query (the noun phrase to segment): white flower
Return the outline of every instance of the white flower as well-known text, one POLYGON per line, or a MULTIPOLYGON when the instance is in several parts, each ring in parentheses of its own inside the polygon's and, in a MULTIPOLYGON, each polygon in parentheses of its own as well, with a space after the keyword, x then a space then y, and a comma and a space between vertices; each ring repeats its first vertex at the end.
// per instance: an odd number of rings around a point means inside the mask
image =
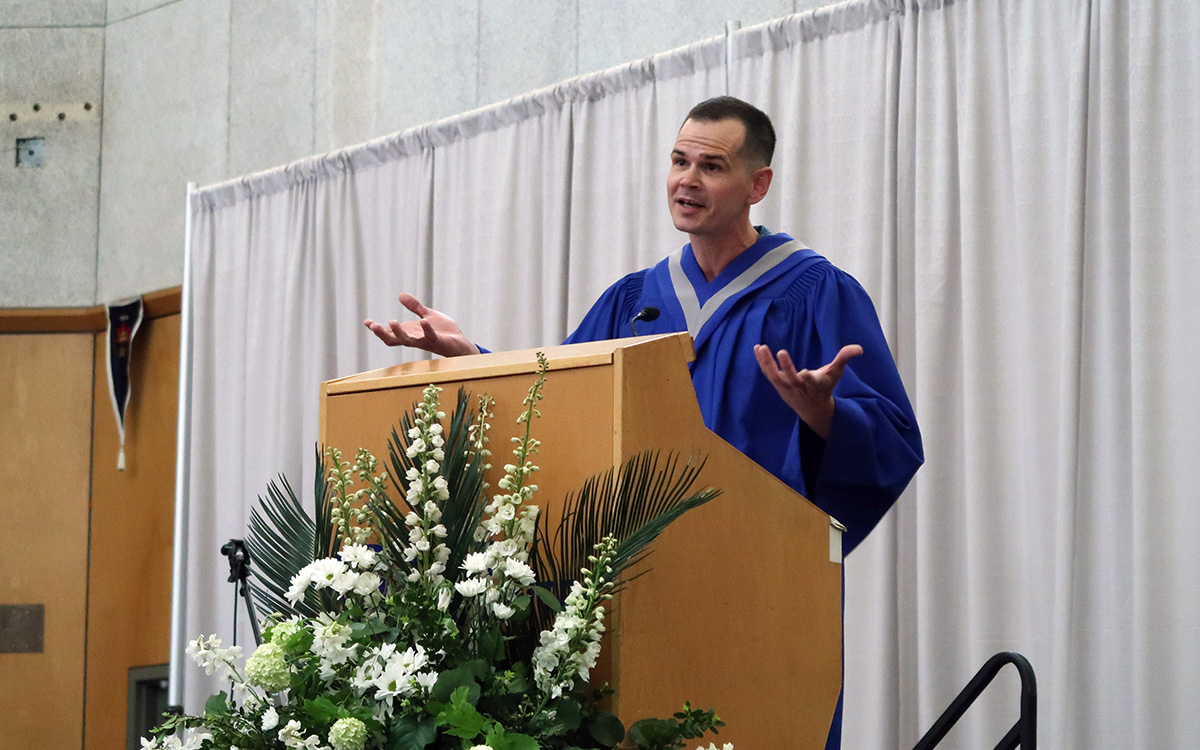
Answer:
POLYGON ((470 598, 478 595, 484 591, 487 587, 487 579, 471 578, 456 583, 455 588, 459 593, 465 597, 470 598))
POLYGON ((734 746, 733 743, 724 743, 722 747, 718 749, 715 743, 711 743, 707 748, 697 746, 697 750, 734 750, 734 746))
POLYGON ((344 624, 331 620, 327 614, 323 613, 313 627, 314 640, 310 650, 320 658, 334 664, 343 664, 356 652, 356 647, 351 641, 352 631, 349 625, 344 624))
POLYGON ((417 646, 400 653, 391 655, 387 660, 381 673, 373 682, 377 690, 376 699, 383 700, 412 693, 416 684, 414 678, 427 664, 427 658, 423 648, 417 646))
POLYGON ((291 604, 296 605, 303 597, 305 591, 311 582, 311 578, 304 569, 292 577, 290 587, 285 596, 291 604))
POLYGON ((356 571, 349 569, 344 569, 334 577, 329 586, 339 594, 343 596, 354 588, 360 575, 356 571))
POLYGON ((339 560, 332 558, 323 558, 310 563, 306 568, 311 576, 312 584, 318 589, 330 587, 337 577, 346 571, 346 565, 339 560))
POLYGON ((427 692, 432 689, 436 683, 439 676, 437 673, 430 671, 418 673, 414 678, 416 682, 423 690, 427 692))
POLYGON ((272 706, 267 708, 262 717, 261 729, 265 731, 268 731, 278 726, 279 718, 277 710, 272 706))
POLYGON ((377 592, 382 582, 380 576, 374 573, 366 572, 358 575, 354 583, 353 588, 354 593, 365 596, 377 592))
POLYGON ((342 549, 339 554, 340 559, 347 564, 360 570, 368 570, 374 567, 377 559, 375 550, 363 544, 346 544, 342 549))
POLYGON ((291 720, 284 728, 279 730, 278 735, 279 739, 284 743, 287 748, 298 750, 303 750, 314 749, 322 747, 319 737, 312 735, 305 737, 302 736, 300 721, 295 720, 291 720))
POLYGON ((278 644, 268 642, 260 645, 255 652, 247 661, 245 666, 247 682, 259 687, 269 692, 276 692, 288 686, 290 681, 291 671, 287 664, 283 650, 278 644))
POLYGON ((438 595, 437 608, 443 612, 447 611, 451 602, 452 590, 449 588, 444 587, 439 589, 438 595))
POLYGON ((492 609, 496 617, 502 620, 505 620, 511 617, 515 611, 513 608, 502 602, 496 602, 492 604, 492 609))
POLYGON ((505 562, 505 575, 511 580, 515 581, 521 585, 528 586, 534 583, 535 579, 535 574, 531 567, 525 563, 513 558, 508 558, 505 562))
POLYGON ((474 552, 467 555, 461 566, 468 574, 474 574, 485 573, 488 567, 487 562, 487 555, 482 552, 474 552))
POLYGON ((217 673, 221 680, 231 679, 234 675, 232 661, 242 658, 243 652, 241 646, 235 646, 225 649, 221 648, 221 639, 214 634, 206 638, 202 636, 190 642, 185 652, 193 658, 205 671, 208 676, 217 673))
POLYGON ((424 441, 421 437, 417 437, 412 440, 405 454, 410 458, 415 458, 418 454, 427 450, 427 447, 424 441))

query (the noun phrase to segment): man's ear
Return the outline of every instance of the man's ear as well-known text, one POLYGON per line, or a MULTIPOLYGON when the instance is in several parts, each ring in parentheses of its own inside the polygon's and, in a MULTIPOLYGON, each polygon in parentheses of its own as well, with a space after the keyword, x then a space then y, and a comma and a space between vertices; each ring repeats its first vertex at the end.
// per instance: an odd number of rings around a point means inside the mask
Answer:
POLYGON ((752 205, 761 201, 766 195, 769 189, 773 176, 773 172, 770 166, 765 166, 755 170, 752 177, 753 183, 752 191, 750 195, 750 204, 752 205))

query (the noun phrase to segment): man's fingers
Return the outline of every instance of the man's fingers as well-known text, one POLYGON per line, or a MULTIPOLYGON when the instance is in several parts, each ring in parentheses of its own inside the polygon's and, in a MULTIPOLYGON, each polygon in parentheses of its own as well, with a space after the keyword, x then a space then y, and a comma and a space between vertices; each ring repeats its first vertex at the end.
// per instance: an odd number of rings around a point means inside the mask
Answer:
POLYGON ((766 345, 755 345, 754 350, 755 357, 763 373, 773 385, 777 385, 779 377, 778 367, 770 350, 766 345))
POLYGON ((841 377, 848 362, 852 359, 863 354, 862 346, 855 344, 851 344, 841 348, 833 360, 824 369, 835 381, 841 377))
POLYGON ((779 367, 784 378, 794 381, 800 373, 797 369, 789 353, 785 350, 780 350, 777 354, 777 358, 779 363, 779 367))
POLYGON ((425 306, 416 298, 412 295, 408 293, 401 293, 398 298, 402 305, 411 312, 423 318, 429 313, 429 309, 425 306))

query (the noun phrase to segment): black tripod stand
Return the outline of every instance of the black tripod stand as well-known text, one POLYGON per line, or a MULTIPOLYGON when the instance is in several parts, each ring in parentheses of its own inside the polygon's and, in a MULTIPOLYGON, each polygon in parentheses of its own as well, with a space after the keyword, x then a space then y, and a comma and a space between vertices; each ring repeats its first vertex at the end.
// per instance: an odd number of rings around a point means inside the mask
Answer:
POLYGON ((253 603, 252 594, 247 582, 251 560, 249 552, 242 539, 232 539, 221 547, 221 553, 227 557, 230 565, 230 574, 227 581, 237 583, 235 587, 233 633, 233 645, 236 645, 238 598, 239 594, 245 601, 256 646, 261 644, 262 640, 259 626, 253 603))

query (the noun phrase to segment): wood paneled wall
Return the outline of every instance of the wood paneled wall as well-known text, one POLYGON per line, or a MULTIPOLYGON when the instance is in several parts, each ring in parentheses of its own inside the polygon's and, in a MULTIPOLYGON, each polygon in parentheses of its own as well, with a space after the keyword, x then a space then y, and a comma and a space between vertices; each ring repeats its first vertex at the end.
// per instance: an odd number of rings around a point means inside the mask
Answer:
POLYGON ((102 308, 64 311, 0 311, 0 604, 45 604, 45 652, 38 654, 0 654, 0 748, 37 747, 119 750, 125 746, 128 669, 168 661, 180 319, 177 289, 146 296, 147 316, 135 340, 131 365, 133 392, 126 415, 126 471, 116 471, 118 433, 108 388, 102 308))
POLYGON ((82 732, 90 474, 94 334, 31 334, 0 337, 0 604, 44 604, 45 612, 43 653, 0 653, 0 748, 79 748, 82 732))

